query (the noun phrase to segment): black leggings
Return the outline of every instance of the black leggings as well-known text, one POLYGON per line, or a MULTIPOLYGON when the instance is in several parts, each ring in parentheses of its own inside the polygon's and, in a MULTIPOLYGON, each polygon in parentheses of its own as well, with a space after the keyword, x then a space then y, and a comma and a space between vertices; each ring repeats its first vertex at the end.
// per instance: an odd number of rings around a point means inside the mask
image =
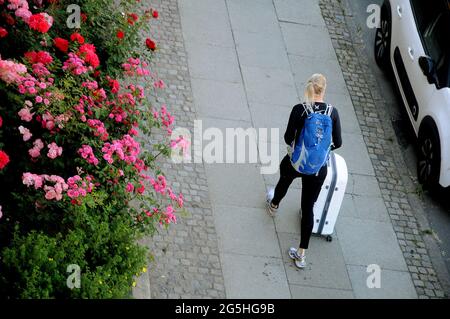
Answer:
POLYGON ((271 204, 278 206, 281 201, 285 196, 291 183, 298 177, 302 178, 302 185, 301 208, 302 212, 301 225, 301 238, 300 249, 308 249, 310 239, 314 224, 314 218, 313 209, 319 195, 327 174, 327 167, 326 165, 320 170, 318 175, 304 175, 296 171, 291 164, 288 154, 282 161, 280 165, 280 179, 275 189, 275 193, 271 204))

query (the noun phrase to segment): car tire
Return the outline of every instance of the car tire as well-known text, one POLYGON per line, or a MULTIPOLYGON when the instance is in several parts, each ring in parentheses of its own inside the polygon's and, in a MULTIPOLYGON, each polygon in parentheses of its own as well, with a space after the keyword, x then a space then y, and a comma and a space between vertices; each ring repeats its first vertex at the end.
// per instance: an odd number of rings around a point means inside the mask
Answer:
POLYGON ((376 30, 374 50, 375 61, 380 68, 386 70, 389 68, 390 60, 391 33, 391 23, 390 10, 384 3, 381 9, 380 27, 376 30))
POLYGON ((434 124, 428 124, 420 130, 418 144, 419 149, 417 169, 418 181, 427 188, 434 188, 439 182, 441 158, 440 141, 438 132, 434 124))

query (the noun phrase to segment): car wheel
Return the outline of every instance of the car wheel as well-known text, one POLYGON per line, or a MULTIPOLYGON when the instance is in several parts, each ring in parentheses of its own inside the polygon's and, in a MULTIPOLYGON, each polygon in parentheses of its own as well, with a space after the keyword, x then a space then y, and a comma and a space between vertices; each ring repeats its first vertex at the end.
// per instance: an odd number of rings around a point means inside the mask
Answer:
POLYGON ((389 12, 387 7, 384 4, 381 10, 381 16, 380 27, 376 29, 375 42, 375 51, 374 53, 376 62, 381 69, 387 69, 389 65, 390 56, 391 34, 391 24, 389 12))
POLYGON ((429 125, 420 131, 419 138, 419 149, 418 164, 417 168, 418 172, 418 179, 420 183, 427 187, 434 187, 439 182, 441 154, 440 149, 440 143, 439 136, 435 128, 429 125))

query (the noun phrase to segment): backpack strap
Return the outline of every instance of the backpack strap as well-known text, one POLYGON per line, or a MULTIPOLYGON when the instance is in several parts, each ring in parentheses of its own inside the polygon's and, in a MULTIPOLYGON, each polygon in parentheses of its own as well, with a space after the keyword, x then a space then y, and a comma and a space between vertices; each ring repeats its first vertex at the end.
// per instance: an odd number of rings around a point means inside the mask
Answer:
POLYGON ((314 113, 314 111, 311 106, 310 104, 304 103, 301 105, 303 106, 305 111, 307 115, 309 115, 313 113, 314 113))
POLYGON ((333 110, 333 106, 331 104, 327 104, 327 108, 326 109, 325 114, 331 117, 331 115, 333 110))

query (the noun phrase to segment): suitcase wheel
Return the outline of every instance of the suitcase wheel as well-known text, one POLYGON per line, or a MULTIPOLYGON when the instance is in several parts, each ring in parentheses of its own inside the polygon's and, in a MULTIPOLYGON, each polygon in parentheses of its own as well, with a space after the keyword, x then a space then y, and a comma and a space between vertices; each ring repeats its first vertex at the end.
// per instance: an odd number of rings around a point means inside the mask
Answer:
POLYGON ((331 235, 327 235, 329 236, 326 236, 326 241, 328 242, 332 242, 333 238, 331 235))

